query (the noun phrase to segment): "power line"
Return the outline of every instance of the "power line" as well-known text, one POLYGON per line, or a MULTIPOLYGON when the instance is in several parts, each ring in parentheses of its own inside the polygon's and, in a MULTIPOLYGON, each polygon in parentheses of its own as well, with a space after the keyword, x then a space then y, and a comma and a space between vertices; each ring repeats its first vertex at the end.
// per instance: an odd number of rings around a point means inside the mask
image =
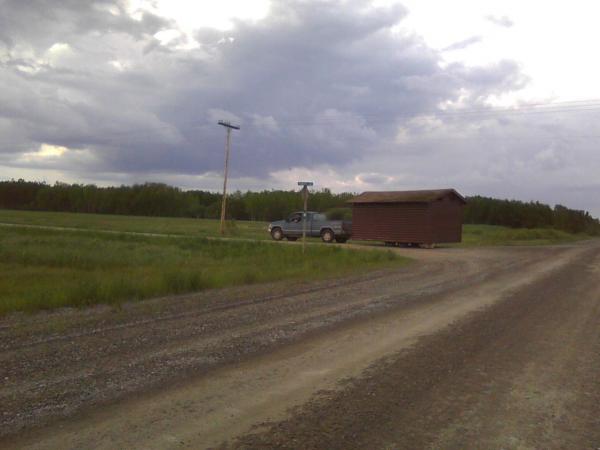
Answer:
MULTIPOLYGON (((544 114, 557 114, 575 112, 600 112, 600 102, 580 105, 540 108, 499 108, 479 109, 433 110, 415 111, 370 113, 357 115, 356 119, 371 119, 383 124, 396 122, 401 117, 422 117, 431 116, 441 118, 465 118, 473 117, 479 119, 484 119, 497 117, 510 116, 544 114)), ((348 119, 341 117, 329 117, 321 115, 317 121, 313 119, 304 121, 284 120, 276 123, 289 126, 298 125, 318 126, 320 124, 347 123, 348 119)), ((339 110, 343 114, 348 111, 339 110)))

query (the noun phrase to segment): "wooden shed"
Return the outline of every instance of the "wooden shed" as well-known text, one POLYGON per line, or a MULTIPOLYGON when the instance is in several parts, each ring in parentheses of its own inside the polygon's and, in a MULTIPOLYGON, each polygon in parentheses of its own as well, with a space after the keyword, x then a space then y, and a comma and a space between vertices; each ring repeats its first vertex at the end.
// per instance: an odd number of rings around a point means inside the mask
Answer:
POLYGON ((374 240, 397 244, 418 244, 428 246, 438 243, 460 242, 462 238, 462 227, 463 207, 466 203, 465 198, 453 189, 432 190, 365 192, 350 200, 353 210, 352 239, 359 240, 374 240))

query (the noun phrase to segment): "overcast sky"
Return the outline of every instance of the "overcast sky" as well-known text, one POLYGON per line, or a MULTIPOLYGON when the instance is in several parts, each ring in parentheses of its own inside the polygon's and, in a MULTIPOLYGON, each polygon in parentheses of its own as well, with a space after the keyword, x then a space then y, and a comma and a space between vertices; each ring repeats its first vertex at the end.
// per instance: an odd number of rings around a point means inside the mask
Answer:
POLYGON ((317 188, 328 187, 335 191, 391 190, 454 187, 462 193, 559 203, 600 215, 600 129, 600 61, 598 54, 600 3, 582 0, 534 2, 453 0, 353 1, 239 1, 133 0, 129 1, 37 0, 0 0, 0 178, 93 183, 105 185, 159 180, 185 188, 220 189, 225 130, 216 123, 222 118, 242 125, 233 135, 230 189, 296 189, 296 180, 313 180, 317 188))

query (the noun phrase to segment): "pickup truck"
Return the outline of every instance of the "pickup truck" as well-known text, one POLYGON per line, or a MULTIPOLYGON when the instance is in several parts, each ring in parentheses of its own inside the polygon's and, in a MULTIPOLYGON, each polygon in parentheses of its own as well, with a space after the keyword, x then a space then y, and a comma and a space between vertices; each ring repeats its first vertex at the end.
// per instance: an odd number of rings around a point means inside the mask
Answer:
MULTIPOLYGON (((311 237, 321 237, 323 242, 328 243, 335 241, 339 243, 344 243, 351 237, 351 222, 338 220, 328 220, 324 214, 316 212, 306 211, 306 236, 311 237)), ((294 241, 302 236, 303 230, 302 211, 290 214, 287 219, 273 222, 269 224, 268 231, 271 235, 273 239, 278 241, 286 238, 290 241, 294 241)))

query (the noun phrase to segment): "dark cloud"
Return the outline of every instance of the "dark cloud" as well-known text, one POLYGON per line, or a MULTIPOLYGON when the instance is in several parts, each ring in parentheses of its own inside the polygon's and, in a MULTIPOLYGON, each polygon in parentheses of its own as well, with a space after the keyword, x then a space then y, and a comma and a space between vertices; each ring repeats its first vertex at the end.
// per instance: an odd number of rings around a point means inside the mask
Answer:
MULTIPOLYGON (((246 181, 246 186, 274 186, 277 181, 268 176, 293 169, 314 171, 343 181, 352 191, 364 186, 386 188, 455 186, 471 193, 488 193, 497 187, 511 193, 524 187, 515 177, 546 183, 542 174, 557 173, 558 167, 574 163, 570 177, 588 150, 587 141, 572 150, 572 140, 561 143, 559 133, 576 133, 586 120, 553 122, 543 117, 522 120, 510 115, 439 114, 439 105, 488 110, 487 99, 520 89, 528 82, 515 62, 507 60, 480 67, 444 63, 441 53, 429 47, 419 36, 398 29, 407 13, 403 7, 371 7, 367 1, 273 2, 269 16, 255 23, 236 22, 233 29, 225 32, 207 28, 196 31, 196 46, 170 22, 147 13, 135 19, 129 16, 122 2, 12 1, 3 2, 0 23, 0 90, 0 164, 21 169, 50 168, 84 179, 142 180, 155 178, 186 185, 185 176, 221 174, 223 161, 224 130, 215 123, 221 118, 239 122, 242 128, 233 135, 232 176, 246 181), (62 156, 46 160, 33 154, 42 143, 70 148, 62 156), (160 30, 171 30, 174 39, 163 41, 154 36, 160 30), (571 148, 569 159, 560 156, 571 148)), ((478 36, 448 48, 475 44, 478 36)))
POLYGON ((91 1, 69 0, 2 0, 1 7, 3 12, 0 16, 0 39, 7 43, 11 47, 21 43, 31 46, 37 50, 48 48, 56 42, 76 41, 85 35, 95 34, 99 40, 107 33, 124 33, 139 39, 152 35, 170 24, 166 20, 146 12, 137 20, 131 17, 127 12, 125 5, 125 0, 103 0, 91 1))
POLYGON ((136 21, 125 15, 123 5, 103 3, 101 9, 85 2, 53 3, 54 9, 40 1, 26 7, 20 2, 10 3, 14 39, 38 48, 38 54, 3 75, 11 78, 16 91, 6 94, 4 114, 32 141, 93 150, 106 168, 116 172, 185 172, 200 173, 219 169, 222 136, 210 111, 219 110, 236 114, 248 122, 234 142, 238 150, 238 172, 258 176, 283 167, 346 163, 372 151, 395 130, 397 115, 408 116, 433 108, 440 102, 457 98, 458 92, 466 87, 481 91, 510 89, 519 69, 510 65, 470 69, 457 64, 442 70, 439 55, 416 36, 393 33, 392 29, 407 13, 403 7, 371 8, 364 2, 274 3, 270 16, 257 24, 240 23, 228 34, 208 29, 198 31, 199 49, 182 51, 172 47, 157 53, 154 48, 165 48, 150 34, 167 25, 162 19, 136 21), (56 58, 49 54, 56 42, 68 44, 69 48, 58 48, 56 58), (27 33, 21 25, 26 21, 36 23, 35 32, 27 33))

